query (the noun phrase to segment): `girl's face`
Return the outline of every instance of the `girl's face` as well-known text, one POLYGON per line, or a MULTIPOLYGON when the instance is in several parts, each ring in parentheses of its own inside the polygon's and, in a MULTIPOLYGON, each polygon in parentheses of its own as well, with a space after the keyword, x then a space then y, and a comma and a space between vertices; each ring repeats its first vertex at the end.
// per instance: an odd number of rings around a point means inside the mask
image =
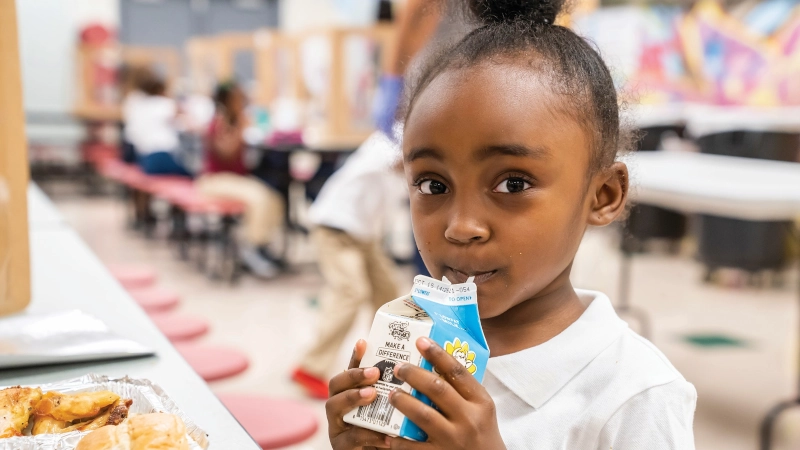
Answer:
MULTIPOLYGON (((600 225, 610 222, 623 208, 607 217, 597 212, 609 199, 601 177, 590 175, 590 139, 580 125, 561 111, 568 106, 531 70, 510 65, 485 63, 467 69, 446 71, 440 75, 417 97, 405 126, 403 148, 405 173, 410 187, 413 227, 422 256, 433 277, 445 276, 453 282, 462 282, 475 275, 481 315, 485 319, 498 317, 527 300, 553 292, 569 284, 569 269, 588 223, 600 225)), ((619 201, 624 204, 624 191, 619 201)))
POLYGON ((231 93, 228 103, 228 107, 231 112, 238 113, 242 112, 246 108, 247 104, 247 100, 245 95, 243 91, 239 88, 235 88, 231 93))

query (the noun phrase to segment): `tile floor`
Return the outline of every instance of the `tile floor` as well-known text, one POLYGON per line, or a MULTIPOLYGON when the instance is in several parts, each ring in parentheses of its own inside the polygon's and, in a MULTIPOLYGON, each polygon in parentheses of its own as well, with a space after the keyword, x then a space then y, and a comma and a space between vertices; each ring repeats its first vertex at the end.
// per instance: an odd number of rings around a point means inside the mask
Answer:
MULTIPOLYGON (((649 313, 653 323, 652 341, 663 350, 679 370, 697 387, 699 398, 695 424, 697 448, 701 450, 757 450, 757 432, 760 419, 773 404, 794 394, 796 384, 798 315, 795 277, 790 275, 785 287, 777 290, 729 289, 701 284, 702 267, 687 256, 644 255, 636 257, 633 268, 632 302, 649 313), (699 347, 686 343, 681 337, 693 333, 720 334, 742 340, 746 345, 739 347, 699 347)), ((159 269, 161 284, 178 290, 184 298, 181 308, 212 320, 212 330, 203 340, 236 346, 250 354, 252 365, 248 372, 229 380, 212 384, 212 389, 221 392, 246 392, 301 399, 318 411, 321 426, 317 436, 294 449, 327 449, 323 402, 304 399, 302 393, 288 379, 288 375, 305 347, 311 342, 318 316, 312 301, 322 281, 312 265, 305 264, 295 273, 267 282, 246 277, 235 287, 209 281, 192 267, 176 259, 171 249, 158 240, 148 240, 126 229, 124 223, 125 214, 120 201, 107 197, 56 195, 53 199, 68 221, 105 262, 145 262, 159 269)), ((573 278, 577 286, 605 291, 613 298, 617 295, 619 255, 615 250, 614 235, 610 230, 592 230, 587 235, 576 259, 573 278)), ((800 414, 791 414, 778 425, 779 449, 800 449, 800 414)), ((346 342, 351 342, 367 333, 371 318, 364 312, 346 342)), ((413 274, 409 268, 398 270, 398 278, 407 285, 413 274)), ((343 366, 346 362, 349 349, 343 348, 340 355, 343 366)))

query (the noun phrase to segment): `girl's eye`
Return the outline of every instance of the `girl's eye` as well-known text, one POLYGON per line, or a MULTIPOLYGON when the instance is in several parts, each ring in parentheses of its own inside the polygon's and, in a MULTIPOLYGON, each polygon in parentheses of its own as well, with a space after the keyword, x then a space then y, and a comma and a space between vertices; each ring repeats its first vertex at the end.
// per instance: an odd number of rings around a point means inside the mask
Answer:
POLYGON ((447 187, 442 183, 438 181, 434 180, 425 180, 420 183, 418 189, 420 193, 428 195, 438 195, 447 193, 447 187))
POLYGON ((511 177, 503 181, 495 187, 494 192, 505 193, 516 193, 524 191, 532 187, 530 183, 521 178, 511 177))

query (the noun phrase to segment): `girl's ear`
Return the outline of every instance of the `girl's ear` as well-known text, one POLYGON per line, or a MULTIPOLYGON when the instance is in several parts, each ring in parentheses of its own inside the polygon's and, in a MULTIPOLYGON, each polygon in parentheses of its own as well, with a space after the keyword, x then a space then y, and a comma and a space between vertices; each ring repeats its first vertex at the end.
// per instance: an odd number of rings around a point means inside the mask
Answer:
POLYGON ((629 178, 627 166, 621 162, 616 162, 611 166, 597 174, 595 177, 592 207, 588 220, 589 225, 596 226, 605 226, 611 223, 615 220, 624 212, 627 201, 629 189, 629 178))

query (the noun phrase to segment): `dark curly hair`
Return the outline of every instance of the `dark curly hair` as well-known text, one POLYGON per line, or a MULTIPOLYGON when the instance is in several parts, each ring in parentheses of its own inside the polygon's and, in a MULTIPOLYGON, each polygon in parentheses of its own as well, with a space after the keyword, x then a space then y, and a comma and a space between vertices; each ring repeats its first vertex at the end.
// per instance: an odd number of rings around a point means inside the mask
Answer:
POLYGON ((463 69, 487 62, 516 64, 530 68, 546 78, 545 82, 568 103, 564 112, 577 121, 590 136, 592 144, 592 170, 608 167, 615 161, 618 150, 629 145, 628 138, 621 130, 617 93, 608 68, 596 49, 585 40, 566 27, 555 25, 556 18, 564 6, 564 0, 459 0, 461 13, 477 22, 477 27, 459 42, 427 60, 406 89, 404 119, 408 118, 416 99, 438 75, 449 70, 463 69))
POLYGON ((240 90, 240 86, 236 80, 228 80, 219 83, 216 87, 213 96, 214 103, 218 111, 221 112, 230 123, 234 123, 236 117, 233 116, 233 112, 229 110, 229 105, 236 91, 240 90))

